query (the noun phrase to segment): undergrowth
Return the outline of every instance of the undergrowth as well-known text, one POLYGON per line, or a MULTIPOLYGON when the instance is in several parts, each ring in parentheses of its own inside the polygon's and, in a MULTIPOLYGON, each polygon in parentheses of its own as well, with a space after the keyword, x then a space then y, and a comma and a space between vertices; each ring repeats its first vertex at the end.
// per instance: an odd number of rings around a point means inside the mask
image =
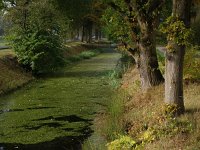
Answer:
MULTIPOLYGON (((134 69, 123 76, 122 85, 118 89, 119 93, 117 93, 109 106, 107 114, 105 116, 105 126, 103 132, 109 141, 107 145, 108 150, 118 150, 143 149, 148 150, 161 149, 165 150, 172 149, 200 149, 200 116, 200 101, 199 103, 200 95, 199 93, 200 89, 200 84, 196 81, 200 79, 199 71, 200 65, 200 60, 198 57, 196 47, 186 51, 184 78, 185 79, 184 86, 184 94, 186 113, 179 117, 174 117, 173 113, 177 106, 165 105, 163 101, 164 97, 164 85, 157 86, 146 93, 142 93, 139 84, 139 77, 134 73, 138 72, 134 69)), ((164 72, 164 57, 161 55, 158 56, 161 66, 163 63, 163 74, 164 72)))
POLYGON ((115 69, 110 72, 109 72, 108 76, 109 76, 110 81, 109 83, 114 87, 112 88, 118 89, 121 84, 121 80, 119 80, 123 77, 123 73, 124 75, 126 71, 130 69, 130 67, 134 64, 134 60, 131 56, 124 52, 122 52, 122 56, 120 60, 119 60, 115 69))
POLYGON ((109 72, 108 77, 109 81, 108 82, 113 88, 115 91, 115 95, 113 95, 111 100, 108 102, 107 107, 105 112, 98 117, 96 118, 99 118, 97 122, 96 121, 96 126, 101 126, 101 128, 97 127, 98 132, 99 132, 109 141, 116 139, 116 137, 119 137, 119 134, 123 134, 125 133, 123 119, 122 119, 124 114, 125 108, 125 98, 127 94, 128 93, 124 90, 123 90, 120 88, 121 84, 121 80, 123 75, 130 67, 134 63, 131 57, 128 55, 124 53, 123 52, 121 59, 119 60, 115 69, 109 72))

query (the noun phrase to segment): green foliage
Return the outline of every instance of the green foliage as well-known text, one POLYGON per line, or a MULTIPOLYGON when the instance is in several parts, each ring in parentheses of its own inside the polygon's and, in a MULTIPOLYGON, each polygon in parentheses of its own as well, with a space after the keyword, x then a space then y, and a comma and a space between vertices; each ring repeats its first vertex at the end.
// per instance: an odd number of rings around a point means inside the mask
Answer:
POLYGON ((108 37, 110 40, 117 41, 122 41, 130 43, 131 41, 131 29, 130 27, 124 19, 120 14, 119 12, 115 11, 111 8, 107 8, 104 13, 102 20, 106 25, 104 28, 104 32, 108 37))
POLYGON ((109 72, 108 77, 109 75, 110 80, 110 84, 115 88, 118 88, 120 86, 120 82, 119 78, 122 78, 123 75, 130 67, 131 66, 134 64, 134 60, 132 56, 128 55, 127 52, 122 52, 122 56, 120 60, 119 60, 117 65, 115 69, 113 71, 109 72))
POLYGON ((167 39, 165 35, 165 34, 158 30, 156 33, 156 44, 159 45, 163 46, 167 45, 167 39))
POLYGON ((89 33, 93 25, 95 24, 96 28, 97 26, 99 31, 100 29, 101 24, 100 21, 101 15, 103 10, 102 7, 103 4, 100 1, 96 0, 54 0, 53 1, 58 11, 59 10, 60 11, 62 15, 66 16, 69 20, 69 24, 70 32, 68 33, 68 37, 73 38, 74 38, 77 33, 77 30, 84 27, 84 38, 86 34, 90 34, 89 35, 91 39, 91 34, 89 33))
POLYGON ((0 3, 0 9, 1 11, 4 7, 3 1, 1 0, 0 3))
MULTIPOLYGON (((189 40, 190 42, 191 36, 192 34, 191 29, 190 29, 186 27, 183 21, 179 20, 179 18, 178 17, 170 16, 171 17, 167 18, 166 22, 164 22, 161 26, 161 31, 166 34, 167 34, 167 40, 169 41, 173 41, 177 43, 179 45, 188 45, 190 44, 189 40)), ((167 48, 170 50, 170 47, 167 48)))
MULTIPOLYGON (((113 149, 123 149, 127 150, 142 149, 146 144, 151 143, 160 139, 164 137, 172 137, 177 135, 178 134, 187 134, 191 133, 194 129, 194 127, 193 123, 184 118, 175 118, 174 115, 175 110, 176 112, 177 107, 174 105, 164 105, 160 110, 158 113, 152 113, 151 120, 153 122, 149 123, 143 122, 139 132, 135 131, 136 132, 134 135, 134 140, 130 137, 125 136, 121 136, 119 137, 115 136, 115 140, 107 144, 108 148, 113 149)), ((119 133, 120 132, 116 132, 116 134, 119 133)))
POLYGON ((19 62, 28 69, 30 69, 35 73, 43 73, 51 71, 53 71, 59 67, 63 66, 64 65, 64 61, 62 57, 62 51, 59 39, 56 35, 52 35, 46 31, 38 31, 34 33, 29 32, 28 34, 24 33, 25 34, 20 34, 20 36, 12 37, 12 45, 16 53, 19 62))
POLYGON ((39 73, 44 73, 52 71, 64 65, 62 50, 62 41, 63 41, 61 32, 66 25, 60 20, 64 19, 55 9, 50 0, 40 1, 35 0, 33 1, 20 0, 15 3, 17 4, 7 8, 7 12, 5 17, 7 22, 11 22, 7 32, 8 39, 10 40, 11 45, 14 49, 17 55, 19 61, 22 65, 31 70, 36 74, 39 73))
POLYGON ((134 149, 135 146, 136 148, 136 143, 131 137, 127 136, 119 136, 119 138, 107 144, 108 150, 129 150, 134 149))
POLYGON ((118 93, 117 95, 112 97, 108 103, 107 112, 107 116, 105 120, 105 126, 101 128, 102 132, 106 135, 107 139, 112 141, 113 140, 114 140, 119 137, 118 136, 119 134, 123 135, 125 133, 124 126, 122 118, 124 111, 124 98, 126 95, 127 94, 123 92, 125 91, 119 91, 118 89, 118 93))
POLYGON ((161 53, 158 49, 157 51, 157 55, 159 66, 159 68, 162 74, 164 74, 165 70, 165 58, 163 53, 161 53))
POLYGON ((200 65, 199 50, 200 48, 198 47, 193 47, 189 49, 186 52, 185 58, 184 61, 184 79, 195 80, 200 79, 200 70, 199 72, 200 65))
POLYGON ((152 126, 154 127, 150 127, 145 131, 141 134, 139 140, 141 141, 141 145, 143 145, 143 146, 156 140, 158 140, 163 137, 169 136, 170 137, 174 136, 180 133, 188 133, 192 132, 193 128, 194 128, 191 122, 178 120, 177 118, 167 118, 169 119, 165 120, 165 124, 164 121, 162 124, 158 125, 159 124, 152 126))
POLYGON ((194 36, 193 40, 191 42, 195 45, 199 45, 200 47, 200 37, 199 39, 200 31, 200 15, 195 22, 191 25, 192 31, 193 29, 194 36))
POLYGON ((140 135, 138 136, 139 138, 140 144, 141 146, 145 146, 147 144, 160 139, 163 137, 172 137, 178 134, 186 133, 190 133, 192 132, 194 128, 193 124, 189 121, 181 118, 175 118, 174 115, 175 111, 176 113, 177 106, 168 104, 170 105, 164 105, 164 107, 162 108, 165 113, 160 114, 162 115, 156 116, 151 116, 155 118, 157 122, 153 122, 155 123, 150 126, 146 125, 144 125, 148 128, 146 130, 142 131, 140 135))

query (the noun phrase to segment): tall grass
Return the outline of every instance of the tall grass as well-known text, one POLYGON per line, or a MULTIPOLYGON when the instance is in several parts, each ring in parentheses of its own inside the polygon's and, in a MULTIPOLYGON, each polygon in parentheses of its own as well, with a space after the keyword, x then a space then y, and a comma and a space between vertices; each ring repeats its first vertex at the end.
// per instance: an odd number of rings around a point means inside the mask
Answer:
POLYGON ((118 91, 118 92, 112 99, 108 105, 107 113, 108 117, 107 115, 106 133, 108 140, 114 140, 119 134, 123 134, 125 133, 124 128, 123 119, 122 119, 123 117, 125 105, 124 101, 125 93, 121 91, 118 91))
POLYGON ((121 84, 121 78, 122 78, 124 73, 134 64, 132 57, 126 54, 122 54, 122 56, 117 65, 115 69, 108 74, 109 82, 111 86, 115 89, 115 95, 113 95, 111 100, 108 102, 106 111, 104 115, 100 116, 102 118, 99 120, 105 120, 100 123, 102 126, 100 130, 107 139, 108 141, 116 139, 120 135, 124 135, 125 133, 124 122, 123 117, 125 109, 125 103, 127 96, 127 92, 123 90, 120 88, 121 84))

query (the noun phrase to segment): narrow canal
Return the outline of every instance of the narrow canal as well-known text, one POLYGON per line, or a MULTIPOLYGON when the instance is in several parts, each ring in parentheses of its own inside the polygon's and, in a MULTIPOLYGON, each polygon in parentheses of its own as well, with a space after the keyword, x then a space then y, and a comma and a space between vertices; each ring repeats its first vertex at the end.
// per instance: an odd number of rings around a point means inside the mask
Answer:
POLYGON ((83 141, 92 135, 93 131, 91 127, 95 116, 110 99, 113 91, 112 87, 108 84, 108 73, 114 69, 120 56, 118 53, 110 52, 112 51, 103 53, 98 56, 91 59, 82 61, 70 67, 66 67, 62 71, 41 79, 37 80, 21 89, 9 95, 0 98, 0 150, 12 150, 14 149, 27 150, 79 150, 83 141))

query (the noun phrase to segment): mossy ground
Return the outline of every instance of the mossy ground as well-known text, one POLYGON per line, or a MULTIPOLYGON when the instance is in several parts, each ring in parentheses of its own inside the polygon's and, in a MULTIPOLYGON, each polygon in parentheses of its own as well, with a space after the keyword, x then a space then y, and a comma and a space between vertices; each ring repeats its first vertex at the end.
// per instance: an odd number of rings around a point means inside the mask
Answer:
POLYGON ((108 83, 108 79, 107 74, 115 68, 118 58, 119 60, 120 55, 116 53, 111 53, 107 52, 91 59, 82 61, 70 67, 68 66, 61 71, 47 76, 35 81, 27 86, 7 96, 0 97, 0 122, 1 120, 0 129, 0 146, 3 145, 8 146, 14 144, 20 146, 20 144, 27 145, 47 142, 47 143, 62 137, 74 137, 89 136, 92 132, 90 128, 95 115, 110 99, 113 91, 112 87, 108 83))

